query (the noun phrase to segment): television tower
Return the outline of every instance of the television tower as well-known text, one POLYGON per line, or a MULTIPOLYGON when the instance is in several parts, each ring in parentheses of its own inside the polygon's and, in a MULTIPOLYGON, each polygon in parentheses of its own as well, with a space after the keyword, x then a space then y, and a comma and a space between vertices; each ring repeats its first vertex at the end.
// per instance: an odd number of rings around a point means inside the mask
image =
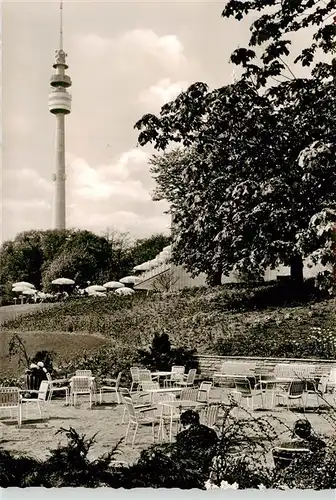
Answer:
POLYGON ((65 185, 66 181, 65 164, 65 116, 71 112, 71 96, 66 89, 72 85, 71 78, 64 73, 68 67, 66 60, 67 55, 63 49, 63 7, 61 1, 60 6, 60 27, 59 48, 55 50, 55 62, 53 65, 55 72, 51 77, 50 82, 52 89, 49 95, 48 103, 50 112, 54 114, 56 119, 56 167, 54 175, 53 173, 54 189, 53 224, 53 229, 65 230, 66 226, 66 194, 65 185))

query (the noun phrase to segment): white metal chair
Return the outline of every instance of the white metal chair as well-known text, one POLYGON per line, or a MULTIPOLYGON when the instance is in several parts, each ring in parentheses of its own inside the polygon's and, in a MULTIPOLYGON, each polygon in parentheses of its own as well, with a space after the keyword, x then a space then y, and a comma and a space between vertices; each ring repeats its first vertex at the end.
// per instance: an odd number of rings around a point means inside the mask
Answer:
POLYGON ((196 400, 200 402, 204 402, 208 403, 210 398, 210 393, 212 385, 212 382, 209 382, 206 381, 202 382, 198 390, 196 400))
MULTIPOLYGON (((260 396, 262 405, 262 407, 264 406, 263 391, 259 389, 253 389, 252 391, 250 380, 247 378, 240 377, 238 378, 234 378, 235 390, 231 391, 232 396, 238 395, 238 400, 237 402, 239 406, 242 399, 245 399, 248 407, 250 407, 251 411, 254 411, 254 402, 256 397, 260 396)), ((239 412, 239 407, 238 410, 239 412)))
POLYGON ((125 444, 127 444, 128 437, 132 426, 134 429, 134 433, 132 441, 132 446, 134 446, 137 431, 139 426, 144 425, 152 425, 152 434, 153 442, 155 442, 155 423, 159 424, 161 420, 157 417, 152 415, 150 416, 146 416, 145 412, 153 412, 154 408, 152 407, 139 409, 135 409, 132 399, 124 395, 124 403, 126 407, 129 419, 126 433, 125 438, 125 444))
POLYGON ((180 394, 180 400, 185 401, 185 400, 190 401, 197 401, 198 391, 198 389, 196 388, 185 388, 184 390, 183 388, 180 394))
POLYGON ((89 395, 90 407, 92 407, 92 402, 93 394, 95 397, 95 403, 96 401, 96 396, 94 392, 94 381, 92 377, 84 376, 74 376, 70 381, 70 389, 71 403, 75 406, 77 402, 77 395, 89 395))
POLYGON ((135 385, 138 386, 139 382, 139 368, 137 367, 131 367, 130 370, 132 379, 131 388, 131 392, 132 392, 135 385))
POLYGON ((153 382, 152 375, 149 369, 138 369, 138 375, 139 379, 138 384, 138 390, 140 390, 143 382, 153 382))
POLYGON ((164 385, 166 386, 170 386, 176 382, 181 381, 183 382, 183 377, 185 373, 185 367, 183 366, 173 365, 171 370, 171 374, 170 377, 164 380, 164 385))
POLYGON ((28 406, 32 404, 36 404, 41 418, 42 416, 42 406, 46 403, 47 399, 47 396, 49 385, 48 381, 45 380, 41 382, 40 387, 39 389, 35 391, 29 390, 28 392, 33 393, 31 392, 37 393, 37 398, 27 398, 21 397, 21 401, 25 406, 26 410, 25 414, 27 419, 28 415, 28 406))
POLYGON ((170 431, 169 435, 171 441, 173 423, 175 420, 176 424, 176 431, 177 433, 180 419, 180 412, 175 408, 171 408, 159 403, 167 402, 176 401, 176 396, 171 393, 158 393, 154 395, 154 402, 158 405, 156 410, 154 410, 154 415, 159 418, 159 423, 158 438, 164 439, 165 433, 165 425, 168 421, 170 425, 170 431))
POLYGON ((75 376, 78 377, 92 377, 92 371, 90 370, 76 370, 75 376))
POLYGON ((214 427, 217 421, 220 405, 217 403, 212 404, 210 403, 209 405, 201 407, 200 412, 200 422, 205 425, 209 427, 214 427))
POLYGON ((294 460, 304 456, 308 456, 312 453, 309 449, 301 448, 286 448, 276 447, 272 449, 272 453, 274 464, 277 469, 283 469, 290 465, 294 460))
POLYGON ((69 397, 70 393, 69 386, 62 386, 54 385, 60 383, 64 383, 68 380, 64 379, 54 379, 53 381, 49 373, 45 375, 47 376, 48 384, 49 395, 48 400, 50 401, 54 392, 63 392, 65 393, 66 405, 68 405, 69 397))
POLYGON ((124 399, 125 396, 131 398, 133 402, 133 405, 136 410, 144 408, 147 408, 153 406, 148 402, 140 403, 134 400, 133 398, 138 396, 141 395, 138 391, 133 391, 132 393, 126 388, 120 388, 119 391, 121 401, 124 405, 124 409, 122 418, 121 423, 124 423, 125 417, 127 411, 126 406, 124 399))
POLYGON ((305 392, 306 385, 305 381, 300 380, 296 380, 291 382, 287 391, 282 393, 276 393, 275 395, 276 399, 283 399, 287 406, 288 411, 291 403, 290 402, 294 400, 300 400, 302 404, 303 409, 305 412, 305 404, 303 396, 304 396, 305 392))
POLYGON ((0 387, 0 410, 9 410, 11 418, 13 409, 17 410, 18 426, 21 427, 22 417, 22 408, 21 401, 20 392, 19 388, 15 387, 0 387))
POLYGON ((194 386, 195 379, 196 375, 196 369, 190 369, 188 373, 188 374, 183 376, 183 380, 179 380, 175 382, 175 385, 182 387, 190 387, 194 386))
POLYGON ((117 399, 117 403, 120 404, 121 403, 121 399, 119 393, 119 388, 122 375, 122 371, 120 371, 116 379, 110 378, 106 378, 102 380, 107 384, 100 387, 99 395, 100 397, 100 404, 102 404, 102 399, 104 390, 105 391, 110 391, 108 392, 114 391, 116 394, 117 399))

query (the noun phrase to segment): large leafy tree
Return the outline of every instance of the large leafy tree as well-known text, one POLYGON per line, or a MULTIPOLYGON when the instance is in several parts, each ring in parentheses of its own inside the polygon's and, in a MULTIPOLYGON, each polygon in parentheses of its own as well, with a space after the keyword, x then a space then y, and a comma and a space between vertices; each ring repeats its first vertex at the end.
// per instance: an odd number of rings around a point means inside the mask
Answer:
POLYGON ((146 115, 134 126, 140 130, 138 141, 141 146, 151 142, 158 151, 166 151, 169 144, 177 143, 182 146, 181 150, 152 158, 152 171, 158 183, 157 198, 165 198, 170 202, 175 224, 174 260, 183 263, 195 274, 204 271, 210 275, 210 282, 219 283, 221 271, 228 272, 234 267, 246 271, 260 272, 268 266, 274 267, 281 263, 291 266, 292 277, 302 281, 302 258, 319 254, 324 263, 333 259, 331 252, 322 247, 322 238, 314 238, 307 244, 308 228, 311 232, 315 221, 322 218, 329 229, 324 232, 324 244, 331 239, 330 225, 335 213, 335 171, 334 156, 336 123, 335 87, 327 64, 318 64, 313 70, 310 78, 287 81, 260 93, 260 83, 245 75, 240 82, 209 92, 205 83, 196 83, 170 103, 163 106, 159 116, 146 115), (307 151, 316 150, 322 162, 322 169, 318 160, 312 161, 307 151))

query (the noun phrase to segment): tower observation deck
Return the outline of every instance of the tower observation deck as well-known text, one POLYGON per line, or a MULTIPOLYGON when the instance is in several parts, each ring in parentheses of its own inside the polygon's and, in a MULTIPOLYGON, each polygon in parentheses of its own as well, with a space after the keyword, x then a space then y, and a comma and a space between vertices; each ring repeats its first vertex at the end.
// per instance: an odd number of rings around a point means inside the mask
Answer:
POLYGON ((55 52, 55 61, 53 65, 55 72, 51 77, 50 84, 52 88, 48 98, 49 111, 56 116, 56 165, 55 172, 53 176, 54 186, 53 229, 64 230, 66 227, 66 195, 65 184, 66 180, 65 163, 65 116, 71 112, 71 96, 66 89, 72 85, 71 78, 64 72, 68 67, 66 60, 67 55, 63 49, 63 33, 62 2, 60 5, 60 32, 59 47, 55 52))

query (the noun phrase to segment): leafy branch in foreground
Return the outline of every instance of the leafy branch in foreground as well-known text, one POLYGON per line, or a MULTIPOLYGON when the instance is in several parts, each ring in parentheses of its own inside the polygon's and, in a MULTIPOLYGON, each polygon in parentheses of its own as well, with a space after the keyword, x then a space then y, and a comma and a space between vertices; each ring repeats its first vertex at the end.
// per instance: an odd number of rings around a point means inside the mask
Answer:
MULTIPOLYGON (((333 22, 333 15, 335 15, 335 0, 299 0, 295 1, 291 0, 249 0, 230 0, 226 5, 222 13, 222 17, 233 18, 239 21, 251 13, 260 15, 250 26, 251 37, 248 44, 250 48, 237 48, 230 57, 232 62, 243 67, 245 71, 245 77, 255 77, 257 86, 264 86, 269 78, 283 77, 288 80, 295 79, 294 73, 285 59, 289 56, 294 57, 294 65, 299 63, 304 67, 312 66, 319 67, 322 53, 331 54, 334 49, 336 34, 336 26, 333 22), (297 32, 305 30, 307 46, 301 49, 299 53, 294 56, 292 44, 293 37, 297 32), (262 47, 261 52, 253 49, 256 47, 262 47)), ((329 75, 336 69, 329 65, 329 75)))

